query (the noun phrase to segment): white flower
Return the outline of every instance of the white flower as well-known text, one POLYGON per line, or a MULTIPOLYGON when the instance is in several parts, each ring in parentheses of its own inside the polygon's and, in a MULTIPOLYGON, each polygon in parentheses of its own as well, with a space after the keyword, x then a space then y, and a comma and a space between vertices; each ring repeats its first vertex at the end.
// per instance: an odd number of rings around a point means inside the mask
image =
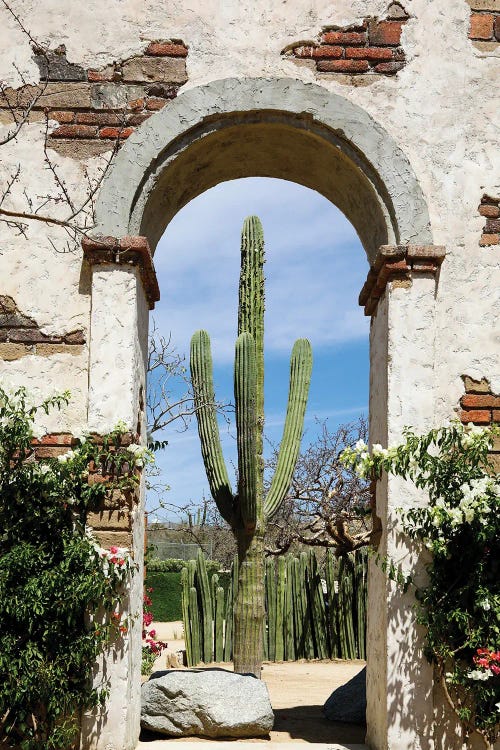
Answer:
POLYGON ((498 711, 500 712, 500 701, 495 704, 495 705, 498 711))
POLYGON ((359 452, 361 452, 366 451, 368 446, 366 444, 363 440, 359 439, 356 443, 355 445, 355 449, 359 452))
POLYGON ((468 673, 468 677, 473 680, 480 681, 484 681, 488 680, 491 676, 491 672, 486 672, 479 670, 472 670, 468 673))
POLYGON ((85 443, 88 437, 88 434, 81 429, 79 430, 75 430, 73 433, 73 437, 78 440, 81 444, 85 443))
POLYGON ((50 467, 46 464, 40 464, 39 467, 39 473, 43 475, 48 474, 46 473, 50 472, 50 467))
POLYGON ((31 431, 32 435, 32 437, 36 439, 40 439, 46 434, 46 430, 41 427, 37 425, 32 425, 31 431))
POLYGON ((491 605, 488 599, 484 599, 478 603, 481 608, 486 611, 488 611, 491 609, 491 605))
POLYGON ((73 458, 75 454, 73 450, 70 450, 64 454, 58 456, 58 461, 61 463, 65 463, 73 458))

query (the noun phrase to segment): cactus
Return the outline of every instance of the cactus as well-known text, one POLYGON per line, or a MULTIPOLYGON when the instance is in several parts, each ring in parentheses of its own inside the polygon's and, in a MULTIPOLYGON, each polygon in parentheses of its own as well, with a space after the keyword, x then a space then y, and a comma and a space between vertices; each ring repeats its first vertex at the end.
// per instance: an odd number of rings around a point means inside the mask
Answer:
POLYGON ((201 550, 198 550, 196 565, 196 574, 198 583, 199 599, 198 603, 200 616, 202 641, 201 646, 201 655, 203 663, 208 663, 212 661, 212 644, 213 638, 212 621, 213 617, 212 612, 212 602, 204 555, 201 550))
POLYGON ((300 575, 302 582, 303 589, 302 604, 304 615, 304 629, 303 633, 304 645, 304 655, 306 659, 313 659, 315 655, 314 648, 312 626, 312 601, 310 581, 310 577, 308 567, 308 556, 307 552, 303 551, 300 556, 300 575))
POLYGON ((194 586, 189 589, 189 606, 191 629, 192 664, 195 665, 199 663, 202 659, 202 655, 200 645, 200 619, 198 605, 197 591, 194 586))
POLYGON ((230 661, 232 657, 233 647, 234 604, 236 597, 238 578, 238 558, 235 556, 231 568, 231 583, 227 598, 225 624, 224 660, 225 661, 230 661))
POLYGON ((357 614, 357 653, 359 659, 366 659, 366 608, 367 586, 367 555, 365 550, 359 548, 354 555, 355 563, 356 596, 357 602, 356 608, 357 614))
POLYGON ((198 331, 192 336, 190 364, 201 450, 211 493, 223 518, 229 523, 237 541, 239 564, 239 576, 234 617, 234 667, 236 672, 252 673, 260 677, 263 645, 264 601, 264 555, 263 540, 266 522, 279 508, 287 492, 298 456, 312 365, 311 347, 307 340, 298 340, 293 347, 290 365, 290 381, 286 419, 275 472, 265 498, 263 480, 264 366, 263 342, 264 332, 264 245, 262 228, 258 217, 249 217, 244 222, 241 246, 241 267, 239 287, 238 336, 236 343, 234 378, 238 460, 238 480, 237 493, 233 495, 222 452, 216 415, 209 335, 204 331, 198 331))
POLYGON ((326 627, 326 618, 324 598, 321 580, 318 569, 317 560, 313 550, 309 551, 309 565, 312 613, 313 615, 312 620, 314 633, 315 649, 316 654, 319 659, 324 659, 328 657, 326 627))
POLYGON ((285 600, 286 596, 286 559, 281 556, 278 560, 277 583, 276 627, 276 661, 283 661, 285 657, 284 624, 285 600))
POLYGON ((353 580, 354 567, 351 559, 348 555, 344 555, 340 560, 339 569, 339 592, 338 596, 339 606, 338 614, 339 630, 341 650, 341 658, 348 659, 356 658, 356 648, 353 613, 354 605, 353 580))
POLYGON ((294 661, 296 657, 295 649, 294 630, 294 604, 295 598, 294 593, 293 570, 293 560, 292 556, 287 556, 286 561, 286 578, 285 601, 284 626, 285 654, 287 660, 294 661))
POLYGON ((192 645, 191 628, 189 614, 189 596, 188 573, 188 569, 183 566, 181 573, 181 579, 182 593, 181 598, 184 634, 186 654, 187 664, 188 666, 192 666, 193 662, 192 657, 192 645))
POLYGON ((327 551, 325 567, 326 569, 326 578, 328 598, 327 621, 327 625, 329 637, 329 650, 330 658, 335 658, 340 657, 337 621, 338 597, 335 589, 335 585, 337 578, 337 571, 338 565, 331 549, 327 551))
POLYGON ((276 661, 276 609, 277 601, 275 571, 275 564, 273 558, 266 560, 266 609, 268 628, 267 632, 268 638, 268 657, 270 661, 276 661))
POLYGON ((223 633, 224 611, 224 588, 217 586, 215 591, 215 595, 214 599, 215 603, 214 620, 214 658, 217 663, 223 661, 223 633))

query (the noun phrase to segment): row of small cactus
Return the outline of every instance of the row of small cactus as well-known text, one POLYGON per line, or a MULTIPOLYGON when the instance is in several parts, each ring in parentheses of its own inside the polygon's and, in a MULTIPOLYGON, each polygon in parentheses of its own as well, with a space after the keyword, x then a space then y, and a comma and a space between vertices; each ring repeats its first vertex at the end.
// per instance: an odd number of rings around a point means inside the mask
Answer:
MULTIPOLYGON (((320 573, 315 553, 311 550, 296 557, 289 555, 284 557, 267 559, 265 575, 266 621, 263 646, 264 659, 271 661, 336 658, 347 659, 366 658, 367 553, 364 549, 337 559, 328 549, 323 577, 320 573)), ((196 561, 190 561, 182 572, 182 606, 187 660, 189 667, 201 663, 231 661, 233 645, 233 616, 238 580, 238 557, 232 564, 229 588, 226 595, 223 587, 219 585, 219 576, 215 573, 209 581, 203 556, 200 552, 196 561)))

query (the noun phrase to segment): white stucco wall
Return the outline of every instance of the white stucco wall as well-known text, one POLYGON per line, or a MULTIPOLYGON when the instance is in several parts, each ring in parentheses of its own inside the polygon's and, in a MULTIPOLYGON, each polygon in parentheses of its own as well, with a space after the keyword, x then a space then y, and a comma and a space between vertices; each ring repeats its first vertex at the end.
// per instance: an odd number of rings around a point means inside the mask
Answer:
MULTIPOLYGON (((180 38, 189 46, 187 91, 222 78, 290 77, 315 83, 363 108, 385 129, 410 161, 428 207, 433 243, 445 245, 447 252, 436 291, 430 279, 415 279, 412 289, 397 288, 381 303, 372 334, 375 368, 388 368, 389 397, 385 395, 385 375, 373 377, 372 438, 378 441, 397 439, 408 422, 423 428, 453 417, 463 390, 462 375, 490 379, 494 391, 500 392, 500 364, 497 320, 500 298, 500 247, 480 248, 478 242, 485 221, 476 211, 483 192, 500 197, 499 107, 500 52, 481 53, 468 41, 469 6, 465 0, 407 0, 404 5, 411 17, 403 29, 402 42, 409 62, 396 77, 374 77, 363 81, 316 74, 310 67, 280 56, 281 49, 295 41, 316 38, 322 25, 354 23, 369 15, 383 16, 388 3, 381 0, 294 0, 290 3, 178 0, 166 5, 149 0, 120 0, 61 3, 56 0, 13 0, 12 5, 35 37, 54 46, 65 43, 69 61, 95 68, 142 51, 148 39, 180 38)), ((0 221, 0 293, 12 296, 20 309, 49 333, 58 334, 82 328, 88 342, 78 354, 30 355, 0 365, 0 375, 45 394, 69 388, 73 396, 71 405, 47 429, 69 430, 85 426, 88 411, 94 428, 104 430, 120 419, 135 425, 147 309, 138 287, 137 272, 111 268, 95 273, 91 311, 91 274, 82 267, 80 247, 68 246, 62 230, 32 222, 25 238, 0 221), (90 320, 99 346, 89 353, 90 320), (139 338, 129 330, 138 324, 142 332, 139 338)), ((21 194, 43 195, 55 189, 43 161, 43 129, 36 123, 25 126, 16 141, 0 147, 2 182, 21 164, 21 176, 3 205, 8 208, 26 207, 21 194)), ((31 59, 30 44, 4 9, 0 11, 0 76, 8 85, 21 85, 20 70, 29 82, 38 80, 38 70, 31 59)), ((369 700, 369 714, 380 716, 373 724, 373 747, 382 750, 389 730, 392 750, 409 747, 405 726, 384 710, 385 691, 377 686, 369 700)), ((401 643, 414 628, 408 608, 404 620, 373 645, 374 663, 400 668, 401 643)), ((76 160, 52 154, 77 201, 85 192, 83 165, 76 160)), ((389 587, 389 613, 382 604, 371 612, 370 633, 397 615, 389 587)), ((424 703, 428 700, 426 668, 423 664, 420 685, 424 703)), ((106 735, 106 750, 119 750, 121 740, 106 735)), ((84 165, 94 174, 104 160, 98 156, 84 165)), ((396 555, 403 552, 390 536, 382 542, 396 555)), ((401 487, 393 482, 388 495, 400 497, 401 487)), ((67 213, 59 204, 52 209, 57 217, 67 213)), ((374 586, 386 587, 374 571, 374 586)), ((392 712, 403 708, 396 700, 392 712)), ((0 138, 7 129, 0 124, 0 138)))

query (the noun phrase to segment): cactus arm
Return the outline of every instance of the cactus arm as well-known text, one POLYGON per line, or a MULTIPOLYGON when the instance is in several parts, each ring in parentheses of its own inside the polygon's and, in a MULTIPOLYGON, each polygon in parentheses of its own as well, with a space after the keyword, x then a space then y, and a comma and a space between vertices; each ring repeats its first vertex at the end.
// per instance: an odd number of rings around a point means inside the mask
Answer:
POLYGON ((238 335, 247 332, 251 334, 255 343, 256 369, 256 397, 255 406, 258 432, 255 446, 259 475, 260 492, 262 493, 264 468, 263 451, 264 403, 264 317, 265 305, 264 274, 263 269, 265 257, 264 252, 264 237, 262 225, 258 217, 250 216, 245 219, 241 236, 241 262, 239 284, 238 324, 238 335))
POLYGON ((232 520, 233 502, 233 496, 222 452, 219 430, 216 417, 212 370, 212 362, 209 337, 205 330, 195 332, 191 340, 190 366, 197 420, 202 454, 211 493, 223 518, 230 524, 232 520))
POLYGON ((276 468, 269 491, 264 503, 264 511, 266 518, 270 517, 278 510, 289 488, 299 452, 312 368, 312 352, 310 342, 305 339, 299 339, 294 345, 290 362, 290 379, 288 403, 284 429, 276 468))
POLYGON ((234 377, 234 386, 236 414, 238 461, 238 497, 241 516, 246 529, 250 531, 254 529, 257 521, 258 487, 258 458, 256 447, 258 432, 255 409, 256 391, 256 370, 255 343, 250 333, 241 333, 236 342, 234 377))

